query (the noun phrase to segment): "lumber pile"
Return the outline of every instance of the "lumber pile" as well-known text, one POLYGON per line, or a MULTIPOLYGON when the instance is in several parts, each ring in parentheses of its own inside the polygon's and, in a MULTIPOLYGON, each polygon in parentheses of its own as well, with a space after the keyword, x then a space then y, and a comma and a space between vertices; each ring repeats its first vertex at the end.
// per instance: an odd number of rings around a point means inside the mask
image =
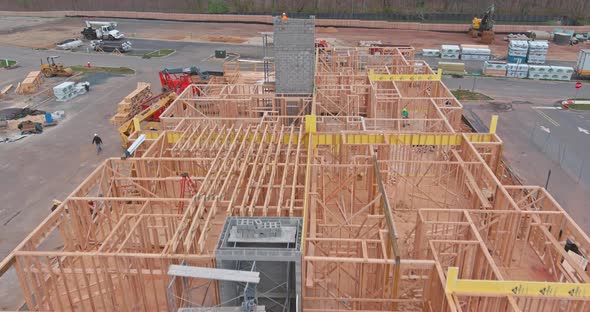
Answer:
POLYGON ((118 113, 111 118, 111 123, 115 125, 119 126, 131 119, 137 114, 141 112, 142 110, 141 104, 153 96, 151 91, 151 87, 149 83, 142 82, 138 82, 137 88, 123 99, 122 101, 118 103, 117 112, 118 113))
POLYGON ((465 73, 465 64, 463 63, 440 62, 439 62, 438 67, 438 68, 443 70, 443 73, 465 73))
POLYGON ((29 94, 36 93, 43 82, 43 77, 40 71, 31 71, 27 76, 20 84, 18 88, 16 89, 16 93, 21 94, 29 94))

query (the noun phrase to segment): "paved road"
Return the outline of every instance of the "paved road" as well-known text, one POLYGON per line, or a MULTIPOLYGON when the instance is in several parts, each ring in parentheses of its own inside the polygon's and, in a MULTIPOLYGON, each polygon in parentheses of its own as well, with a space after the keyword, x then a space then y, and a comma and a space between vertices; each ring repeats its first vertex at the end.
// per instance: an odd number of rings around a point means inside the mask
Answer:
MULTIPOLYGON (((590 130, 590 112, 578 112, 556 109, 556 104, 559 100, 575 96, 574 82, 557 82, 511 79, 477 78, 475 91, 481 92, 492 97, 494 101, 472 102, 464 102, 464 115, 481 131, 486 131, 493 113, 499 115, 498 133, 506 145, 504 155, 512 167, 525 184, 545 185, 549 169, 551 173, 548 189, 561 205, 576 221, 585 232, 590 233, 590 216, 587 212, 587 204, 590 200, 590 160, 585 161, 590 153, 590 134, 583 133, 578 128, 590 130)), ((445 78, 445 83, 451 90, 460 87, 471 89, 473 85, 473 78, 445 78)), ((577 96, 590 98, 590 85, 585 84, 577 96)))
MULTIPOLYGON (((49 214, 52 199, 63 199, 78 185, 107 157, 117 157, 121 155, 120 139, 115 127, 109 123, 109 119, 116 111, 117 102, 134 89, 138 81, 151 82, 155 90, 159 89, 158 71, 163 68, 196 65, 206 70, 221 70, 222 62, 206 60, 218 47, 248 57, 261 57, 261 47, 207 43, 157 42, 146 40, 134 40, 145 47, 168 48, 177 49, 176 53, 165 58, 144 59, 137 57, 35 50, 0 45, 0 57, 5 56, 18 61, 21 66, 17 69, 0 71, 0 86, 19 82, 29 71, 38 70, 39 59, 49 55, 61 55, 61 61, 68 65, 85 64, 89 61, 95 66, 125 66, 135 69, 137 73, 131 76, 116 76, 94 75, 87 77, 91 84, 91 92, 64 103, 51 101, 37 108, 48 111, 65 110, 67 118, 56 127, 47 129, 42 135, 31 136, 18 142, 0 144, 0 230, 5 234, 0 236, 0 258, 4 258, 19 243, 49 214), (93 133, 99 133, 105 142, 103 154, 97 156, 91 142, 93 133)), ((10 272, 0 279, 0 310, 11 309, 23 301, 14 293, 18 286, 14 272, 10 272)), ((15 103, 0 100, 0 110, 15 103)), ((49 82, 56 83, 64 78, 51 78, 49 82)))

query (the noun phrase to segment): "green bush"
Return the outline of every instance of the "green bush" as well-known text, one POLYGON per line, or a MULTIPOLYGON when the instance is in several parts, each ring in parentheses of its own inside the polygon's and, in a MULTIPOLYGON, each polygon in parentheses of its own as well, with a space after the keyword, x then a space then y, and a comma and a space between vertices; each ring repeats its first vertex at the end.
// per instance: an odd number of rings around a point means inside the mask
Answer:
POLYGON ((208 5, 208 13, 213 14, 224 14, 229 12, 229 7, 224 1, 218 0, 209 0, 208 5))

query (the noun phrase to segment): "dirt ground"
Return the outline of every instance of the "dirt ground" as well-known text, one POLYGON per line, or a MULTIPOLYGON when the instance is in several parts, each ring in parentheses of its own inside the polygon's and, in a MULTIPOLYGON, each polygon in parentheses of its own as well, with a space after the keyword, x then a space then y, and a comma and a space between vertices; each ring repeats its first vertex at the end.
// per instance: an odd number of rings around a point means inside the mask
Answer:
MULTIPOLYGON (((258 44, 262 44, 260 32, 272 31, 272 27, 268 25, 225 23, 206 23, 130 20, 119 20, 119 29, 130 38, 216 42, 258 44)), ((424 48, 438 48, 443 44, 478 44, 477 40, 470 37, 465 33, 449 33, 425 31, 373 29, 317 27, 317 39, 326 39, 330 44, 345 46, 357 46, 359 40, 380 40, 384 43, 413 45, 418 52, 424 48)), ((0 20, 0 43, 33 48, 53 48, 55 43, 67 38, 79 37, 85 19, 81 18, 48 19, 44 21, 37 18, 22 18, 18 21, 8 20, 3 16, 0 20), (9 27, 11 23, 20 27, 9 27)), ((560 46, 552 44, 549 50, 548 58, 554 60, 573 61, 577 59, 578 51, 590 45, 586 43, 574 46, 560 46)), ((493 55, 506 56, 507 44, 503 39, 504 35, 496 35, 496 41, 490 45, 493 55)))

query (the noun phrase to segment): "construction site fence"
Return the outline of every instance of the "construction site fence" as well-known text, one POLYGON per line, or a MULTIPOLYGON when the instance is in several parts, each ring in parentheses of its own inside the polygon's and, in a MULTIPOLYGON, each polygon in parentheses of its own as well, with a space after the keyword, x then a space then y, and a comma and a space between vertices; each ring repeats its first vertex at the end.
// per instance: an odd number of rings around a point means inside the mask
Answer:
MULTIPOLYGON (((146 19, 180 21, 201 22, 253 23, 260 24, 273 24, 273 17, 269 14, 262 15, 226 14, 193 14, 123 11, 50 11, 36 12, 14 11, 0 11, 0 16, 22 16, 45 17, 92 17, 138 19, 146 19)), ((461 24, 410 22, 396 22, 381 20, 380 19, 392 20, 397 14, 370 14, 372 20, 363 20, 367 14, 344 15, 340 16, 319 14, 315 20, 315 25, 319 27, 344 27, 411 30, 453 32, 465 32, 471 22, 472 15, 461 24)), ((495 25, 495 33, 520 33, 529 31, 533 26, 535 30, 553 31, 556 26, 538 25, 495 25)), ((506 16, 506 22, 533 23, 539 23, 539 17, 531 16, 506 16)), ((578 33, 590 32, 590 26, 568 26, 568 30, 573 30, 578 33)), ((308 17, 312 14, 298 13, 292 17, 308 17)), ((469 14, 447 14, 449 19, 469 14)), ((435 17, 439 14, 422 15, 421 21, 425 20, 423 16, 435 17)))

